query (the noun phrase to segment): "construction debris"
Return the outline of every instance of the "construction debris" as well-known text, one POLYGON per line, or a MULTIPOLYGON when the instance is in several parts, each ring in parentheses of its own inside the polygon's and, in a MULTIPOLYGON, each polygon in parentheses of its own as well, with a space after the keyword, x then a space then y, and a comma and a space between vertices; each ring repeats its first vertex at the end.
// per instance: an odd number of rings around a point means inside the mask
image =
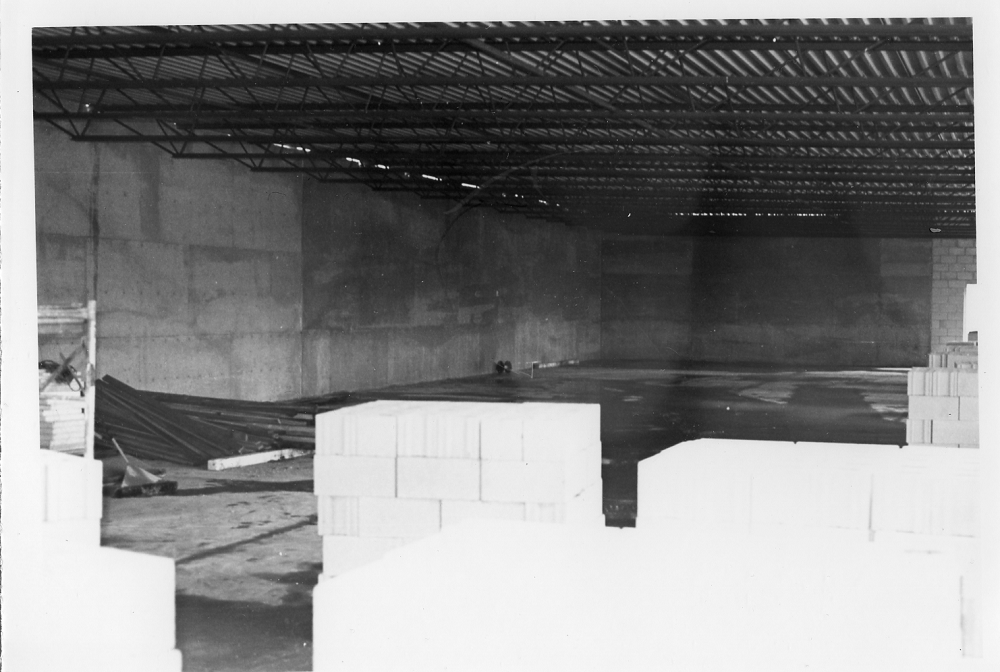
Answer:
POLYGON ((342 407, 348 403, 348 395, 319 397, 287 402, 258 402, 143 391, 137 390, 108 375, 97 381, 96 446, 113 451, 113 439, 117 439, 125 452, 136 457, 188 465, 207 465, 214 460, 289 449, 313 450, 315 443, 315 413, 342 407))
POLYGON ((274 461, 279 461, 312 455, 314 450, 288 449, 268 451, 258 453, 208 460, 207 469, 215 471, 254 465, 274 461))

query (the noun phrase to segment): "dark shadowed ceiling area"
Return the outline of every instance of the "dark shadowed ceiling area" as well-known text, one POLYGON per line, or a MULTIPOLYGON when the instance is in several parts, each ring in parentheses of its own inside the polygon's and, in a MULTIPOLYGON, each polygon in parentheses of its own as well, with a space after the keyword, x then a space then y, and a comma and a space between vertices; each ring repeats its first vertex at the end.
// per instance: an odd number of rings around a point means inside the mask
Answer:
POLYGON ((666 234, 975 237, 974 123, 972 25, 969 19, 675 21, 102 27, 35 29, 33 45, 36 118, 54 124, 78 141, 154 143, 177 159, 232 159, 254 171, 304 173, 321 182, 362 182, 371 188, 451 201, 451 212, 477 206, 614 231, 666 234))

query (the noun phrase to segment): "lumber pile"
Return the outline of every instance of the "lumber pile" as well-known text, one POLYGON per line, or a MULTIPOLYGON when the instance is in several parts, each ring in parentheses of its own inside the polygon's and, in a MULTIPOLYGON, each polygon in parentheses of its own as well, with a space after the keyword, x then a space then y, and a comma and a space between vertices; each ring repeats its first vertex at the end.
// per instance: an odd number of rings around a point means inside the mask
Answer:
POLYGON ((103 448, 114 448, 111 439, 116 438, 126 453, 145 459, 157 459, 179 464, 201 465, 214 458, 270 449, 270 438, 222 428, 183 414, 151 398, 149 394, 135 389, 109 375, 97 381, 95 444, 103 448))
POLYGON ((155 392, 147 393, 151 399, 185 415, 218 427, 254 435, 271 437, 273 449, 313 449, 315 444, 315 414, 344 406, 349 396, 345 394, 296 401, 274 402, 246 401, 155 392))
POLYGON ((315 414, 343 406, 349 395, 336 395, 285 402, 258 402, 143 391, 137 390, 109 375, 97 380, 96 425, 95 446, 115 451, 111 439, 116 438, 125 452, 136 457, 189 465, 205 465, 214 460, 269 451, 312 450, 315 444, 315 414))

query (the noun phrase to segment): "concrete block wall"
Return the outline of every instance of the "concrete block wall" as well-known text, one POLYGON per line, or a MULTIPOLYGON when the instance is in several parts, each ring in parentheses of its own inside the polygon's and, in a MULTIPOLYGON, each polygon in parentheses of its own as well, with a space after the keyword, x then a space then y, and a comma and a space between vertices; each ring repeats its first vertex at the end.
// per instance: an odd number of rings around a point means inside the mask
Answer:
POLYGON ((932 278, 931 351, 942 352, 948 343, 964 341, 969 335, 963 333, 963 315, 966 285, 977 283, 977 251, 975 239, 934 239, 932 243, 933 265, 932 278))
POLYGON ((607 235, 602 246, 602 356, 613 359, 681 359, 720 362, 750 362, 838 366, 912 366, 920 363, 930 348, 931 300, 931 242, 922 240, 799 238, 714 238, 618 236, 607 235))
POLYGON ((450 226, 449 204, 421 200, 409 194, 381 194, 356 185, 305 184, 303 212, 304 291, 303 394, 369 388, 490 372, 496 360, 510 361, 519 369, 535 361, 546 362, 597 358, 600 352, 600 234, 478 209, 464 214, 450 226))
POLYGON ((599 406, 591 404, 492 404, 488 403, 379 401, 317 415, 316 427, 315 488, 318 505, 318 531, 323 537, 324 577, 334 576, 377 559, 390 550, 470 518, 484 518, 603 526, 599 406))
MULTIPOLYGON (((57 305, 97 298, 98 374, 110 374, 142 389, 250 399, 277 399, 301 395, 301 310, 302 304, 301 177, 252 174, 233 162, 176 161, 163 151, 150 145, 74 143, 53 127, 40 123, 35 125, 36 215, 38 302, 57 305)), ((41 356, 58 360, 58 352, 70 353, 74 345, 40 339, 41 356)))
POLYGON ((907 421, 906 440, 908 444, 944 446, 963 448, 979 448, 978 346, 971 343, 949 343, 944 346, 945 352, 929 354, 929 367, 919 367, 911 369, 908 374, 908 389, 909 411, 907 421))

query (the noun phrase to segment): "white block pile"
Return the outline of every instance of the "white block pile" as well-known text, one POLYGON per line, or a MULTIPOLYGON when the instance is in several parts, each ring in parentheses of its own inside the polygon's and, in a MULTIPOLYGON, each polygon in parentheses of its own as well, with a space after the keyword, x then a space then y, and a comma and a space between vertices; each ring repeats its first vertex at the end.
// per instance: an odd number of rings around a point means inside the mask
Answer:
POLYGON ((979 413, 977 348, 975 344, 958 343, 947 345, 947 352, 930 354, 930 367, 911 368, 908 377, 909 412, 907 422, 906 442, 912 445, 931 445, 970 448, 977 448, 979 443, 979 413))
POLYGON ((809 671, 870 670, 954 670, 962 662, 958 607, 960 589, 956 568, 947 556, 900 553, 871 544, 820 544, 772 539, 732 538, 703 531, 676 532, 668 537, 638 529, 590 528, 482 520, 468 522, 393 552, 366 567, 321 583, 313 592, 313 670, 364 672, 427 670, 742 670, 809 671))
POLYGON ((666 535, 686 530, 719 530, 738 537, 774 537, 824 539, 850 545, 874 545, 904 554, 932 553, 950 556, 959 566, 964 587, 962 599, 963 651, 974 656, 981 648, 978 599, 979 571, 979 451, 958 451, 947 447, 801 443, 704 439, 678 444, 638 464, 637 528, 666 535))
POLYGON ((45 450, 37 450, 41 519, 35 542, 20 550, 29 557, 21 560, 25 571, 16 578, 18 582, 31 587, 32 594, 26 608, 18 608, 16 622, 4 623, 4 668, 34 670, 80 670, 108 672, 182 672, 182 657, 175 640, 175 571, 174 560, 100 546, 100 524, 102 512, 102 463, 97 460, 45 450))
POLYGON ((182 654, 176 647, 175 606, 175 573, 173 560, 111 548, 62 543, 43 543, 33 550, 34 557, 18 580, 34 587, 35 596, 26 608, 18 610, 17 617, 4 625, 4 668, 15 670, 80 670, 90 672, 182 672, 182 654), (8 648, 11 641, 18 643, 8 648))
POLYGON ((40 394, 39 399, 40 423, 40 448, 77 455, 84 455, 86 448, 86 402, 79 392, 70 390, 67 386, 57 386, 52 384, 40 394))
POLYGON ((101 461, 50 451, 40 451, 40 495, 42 499, 42 535, 49 540, 77 543, 96 547, 100 545, 100 523, 102 515, 102 487, 103 471, 101 461))
POLYGON ((589 404, 378 401, 317 415, 316 424, 315 490, 318 500, 318 529, 323 538, 324 576, 334 576, 377 559, 390 550, 471 517, 603 526, 599 405, 589 404))

